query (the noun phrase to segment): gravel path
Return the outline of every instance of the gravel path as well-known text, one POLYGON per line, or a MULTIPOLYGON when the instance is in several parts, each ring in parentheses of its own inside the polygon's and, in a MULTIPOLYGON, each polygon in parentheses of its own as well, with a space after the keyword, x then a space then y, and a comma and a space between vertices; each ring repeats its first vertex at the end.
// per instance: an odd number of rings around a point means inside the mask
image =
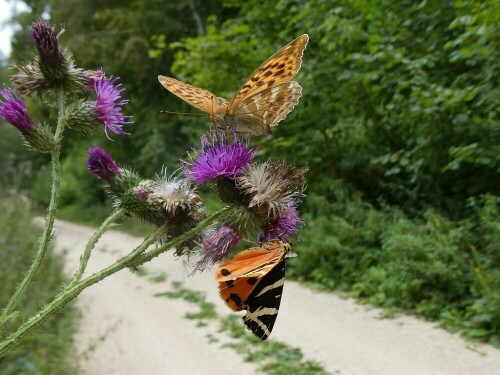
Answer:
MULTIPOLYGON (((157 298, 154 294, 166 291, 172 280, 180 280, 185 288, 205 292, 208 301, 215 304, 219 314, 223 315, 231 313, 219 299, 213 271, 187 278, 189 271, 181 261, 166 253, 146 266, 148 274, 168 274, 168 281, 155 283, 124 270, 83 292, 77 300, 84 315, 76 338, 77 349, 81 355, 81 374, 149 374, 193 374, 258 374, 255 364, 247 363, 232 349, 221 349, 220 344, 208 343, 206 329, 197 328, 195 321, 184 318, 184 314, 193 310, 193 305, 179 299, 157 298)), ((500 350, 484 345, 474 345, 416 318, 405 316, 394 319, 380 319, 380 310, 366 308, 349 299, 344 299, 335 294, 314 292, 291 281, 286 281, 278 319, 271 337, 301 349, 307 359, 318 360, 331 373, 348 375, 500 375, 500 350)), ((87 274, 102 268, 140 243, 139 239, 111 230, 101 240, 92 255, 87 274)), ((67 271, 71 273, 75 270, 86 242, 94 230, 80 225, 58 221, 56 243, 58 250, 67 249, 67 271)))

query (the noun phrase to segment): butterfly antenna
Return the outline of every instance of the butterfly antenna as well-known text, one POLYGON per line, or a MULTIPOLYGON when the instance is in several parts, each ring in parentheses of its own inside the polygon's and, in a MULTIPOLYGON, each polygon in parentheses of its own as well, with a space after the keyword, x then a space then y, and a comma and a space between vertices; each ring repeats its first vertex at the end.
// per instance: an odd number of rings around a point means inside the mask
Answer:
POLYGON ((198 116, 205 116, 208 114, 200 113, 194 113, 178 112, 163 110, 161 110, 160 113, 171 114, 185 115, 198 116))
POLYGON ((261 244, 258 242, 250 240, 243 238, 242 241, 250 243, 254 245, 256 245, 260 246, 261 244))

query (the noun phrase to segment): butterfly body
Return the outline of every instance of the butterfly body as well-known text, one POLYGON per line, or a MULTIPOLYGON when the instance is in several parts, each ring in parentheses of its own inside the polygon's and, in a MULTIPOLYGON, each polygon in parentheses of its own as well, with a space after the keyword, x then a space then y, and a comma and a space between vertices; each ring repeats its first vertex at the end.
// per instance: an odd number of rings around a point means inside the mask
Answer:
POLYGON ((278 314, 283 288, 285 272, 285 258, 294 255, 290 244, 275 239, 259 247, 244 250, 228 261, 221 264, 217 272, 217 280, 219 284, 220 296, 233 311, 247 310, 243 320, 248 329, 263 341, 270 335, 278 314))
POLYGON ((301 95, 301 86, 296 82, 291 80, 298 72, 301 66, 303 52, 309 40, 308 34, 303 34, 279 50, 262 64, 247 80, 240 88, 230 102, 216 96, 207 90, 195 87, 170 77, 158 76, 160 83, 168 90, 180 98, 209 115, 211 123, 217 128, 232 129, 239 133, 256 134, 268 134, 290 113, 298 102, 301 95))

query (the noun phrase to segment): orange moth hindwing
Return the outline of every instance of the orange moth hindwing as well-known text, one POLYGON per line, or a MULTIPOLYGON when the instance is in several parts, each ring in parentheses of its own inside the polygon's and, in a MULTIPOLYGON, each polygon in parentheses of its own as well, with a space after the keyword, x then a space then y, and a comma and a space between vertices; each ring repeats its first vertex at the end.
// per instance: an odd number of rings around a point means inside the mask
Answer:
POLYGON ((228 261, 221 264, 217 271, 217 278, 221 298, 234 311, 246 310, 246 314, 243 318, 244 323, 249 330, 263 341, 270 335, 276 320, 282 295, 285 273, 285 257, 292 255, 291 245, 275 239, 259 247, 244 250, 228 261))

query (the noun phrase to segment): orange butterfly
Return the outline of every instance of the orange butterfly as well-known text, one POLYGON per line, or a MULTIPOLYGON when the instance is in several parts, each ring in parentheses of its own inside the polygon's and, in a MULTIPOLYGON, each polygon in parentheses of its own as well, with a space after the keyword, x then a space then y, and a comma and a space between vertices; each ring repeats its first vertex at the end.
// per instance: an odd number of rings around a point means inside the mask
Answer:
POLYGON ((285 271, 285 257, 295 256, 289 243, 285 243, 277 238, 259 247, 251 248, 239 253, 231 259, 221 264, 217 271, 216 277, 219 284, 220 296, 233 311, 239 311, 246 310, 246 314, 243 318, 244 323, 250 331, 260 339, 265 340, 270 335, 277 317, 284 283, 285 271))
POLYGON ((230 102, 213 94, 207 90, 195 87, 170 77, 162 76, 157 77, 161 84, 168 90, 183 100, 209 115, 211 123, 217 128, 232 129, 239 133, 259 134, 268 134, 292 111, 301 96, 302 88, 297 82, 291 80, 298 72, 301 66, 303 52, 309 40, 308 34, 304 34, 283 47, 268 59, 255 71, 239 89, 230 102))

